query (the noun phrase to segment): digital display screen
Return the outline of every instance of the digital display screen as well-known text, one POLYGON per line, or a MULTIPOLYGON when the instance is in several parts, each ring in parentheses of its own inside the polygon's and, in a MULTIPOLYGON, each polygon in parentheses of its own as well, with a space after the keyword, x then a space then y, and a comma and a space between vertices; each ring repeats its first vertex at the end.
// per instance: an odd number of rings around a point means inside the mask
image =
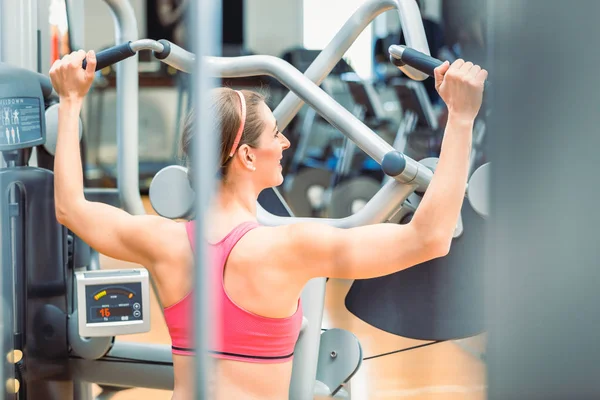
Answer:
POLYGON ((37 98, 28 98, 0 98, 0 146, 3 147, 17 146, 38 140, 42 137, 41 112, 40 100, 37 98))
POLYGON ((87 323, 102 323, 128 321, 143 320, 141 282, 136 283, 122 283, 112 284, 90 285, 86 286, 87 323))
POLYGON ((120 316, 118 317, 125 316, 129 316, 133 314, 133 308, 127 306, 125 307, 110 307, 96 308, 95 313, 95 317, 98 318, 113 317, 120 316))

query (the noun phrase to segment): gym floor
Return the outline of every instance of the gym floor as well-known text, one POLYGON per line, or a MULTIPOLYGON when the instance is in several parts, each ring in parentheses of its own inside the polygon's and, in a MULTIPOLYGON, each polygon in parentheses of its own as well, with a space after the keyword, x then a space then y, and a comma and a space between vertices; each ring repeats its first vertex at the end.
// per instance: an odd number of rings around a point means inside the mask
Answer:
MULTIPOLYGON (((356 400, 378 400, 397 399, 420 400, 482 400, 486 398, 486 375, 485 364, 467 350, 455 342, 445 342, 430 346, 364 361, 360 369, 351 381, 352 398, 356 400)), ((361 343, 364 357, 367 357, 427 343, 392 335, 377 329, 363 322, 347 311, 344 305, 344 299, 352 281, 330 279, 327 284, 326 300, 323 327, 328 328, 336 327, 348 330, 354 333, 361 343)), ((157 298, 152 294, 152 315, 150 332, 143 334, 122 336, 118 340, 145 343, 155 343, 166 344, 170 343, 168 333, 157 298)), ((115 396, 113 400, 171 400, 171 392, 138 388, 124 391, 115 396)), ((131 264, 101 256, 101 266, 106 269, 129 268, 131 264)), ((484 336, 461 341, 471 349, 477 351, 483 350, 484 336)), ((146 197, 144 203, 148 213, 153 212, 146 197)))

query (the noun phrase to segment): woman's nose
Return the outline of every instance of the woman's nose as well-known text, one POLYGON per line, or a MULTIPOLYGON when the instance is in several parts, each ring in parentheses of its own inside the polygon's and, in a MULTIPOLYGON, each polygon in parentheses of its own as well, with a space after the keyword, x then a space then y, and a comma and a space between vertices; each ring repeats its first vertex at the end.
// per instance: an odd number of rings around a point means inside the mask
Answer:
POLYGON ((283 142, 283 148, 285 149, 289 148, 291 143, 290 142, 285 135, 282 134, 283 142))

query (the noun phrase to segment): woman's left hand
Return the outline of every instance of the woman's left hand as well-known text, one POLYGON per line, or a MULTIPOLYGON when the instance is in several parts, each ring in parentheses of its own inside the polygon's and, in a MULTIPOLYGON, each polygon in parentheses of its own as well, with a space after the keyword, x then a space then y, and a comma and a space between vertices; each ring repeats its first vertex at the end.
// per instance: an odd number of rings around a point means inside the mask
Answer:
POLYGON ((51 68, 49 73, 53 87, 58 94, 60 99, 79 100, 83 99, 89 90, 93 82, 97 63, 95 53, 92 51, 87 52, 80 50, 67 55, 61 59, 55 61, 51 68), (83 59, 87 59, 86 69, 82 68, 83 59))

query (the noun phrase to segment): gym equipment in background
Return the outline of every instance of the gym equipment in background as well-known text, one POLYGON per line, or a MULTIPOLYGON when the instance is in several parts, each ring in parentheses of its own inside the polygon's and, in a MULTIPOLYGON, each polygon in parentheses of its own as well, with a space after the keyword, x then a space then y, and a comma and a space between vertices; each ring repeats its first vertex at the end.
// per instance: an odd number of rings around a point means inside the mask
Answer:
MULTIPOLYGON (((296 216, 309 217, 321 217, 326 209, 325 192, 329 185, 339 160, 341 148, 344 142, 344 136, 311 108, 305 105, 292 120, 284 133, 291 143, 290 149, 285 152, 282 163, 285 179, 282 190, 284 197, 296 216)), ((339 103, 348 109, 353 106, 352 99, 342 78, 344 74, 354 71, 342 58, 319 85, 324 91, 339 103)), ((282 58, 301 72, 305 72, 322 51, 299 48, 294 48, 285 52, 282 58)))
MULTIPOLYGON (((379 183, 383 176, 378 164, 362 152, 357 151, 355 144, 338 131, 330 132, 327 139, 319 138, 316 148, 320 145, 321 149, 310 147, 309 143, 314 142, 316 135, 323 136, 322 132, 315 132, 316 128, 327 122, 309 107, 301 120, 300 128, 297 133, 299 137, 298 146, 293 155, 283 188, 284 197, 296 215, 303 217, 343 217, 353 214, 343 205, 331 205, 337 198, 332 191, 346 181, 360 176, 362 185, 351 185, 360 189, 354 191, 356 199, 348 204, 366 203, 379 188, 379 183)), ((372 87, 365 88, 366 84, 353 72, 345 71, 335 78, 340 89, 334 90, 330 88, 334 85, 329 77, 322 83, 323 89, 340 104, 382 137, 390 136, 390 130, 394 128, 394 122, 384 116, 381 104, 377 102, 377 95, 372 87), (370 94, 364 94, 370 90, 370 94)), ((350 205, 354 210, 359 209, 350 205)))
MULTIPOLYGON (((383 173, 376 162, 362 153, 357 153, 355 145, 345 137, 342 153, 328 187, 324 192, 323 197, 327 211, 324 215, 334 218, 343 218, 358 212, 377 192, 383 183, 388 181, 392 177, 386 177, 383 173)), ((405 108, 404 104, 400 102, 403 113, 402 118, 394 135, 389 135, 393 122, 385 116, 382 105, 376 90, 370 83, 363 80, 353 73, 347 73, 342 76, 342 80, 346 83, 358 110, 355 114, 371 128, 383 136, 386 132, 380 132, 380 128, 386 129, 388 136, 385 141, 391 142, 394 149, 415 159, 419 159, 424 157, 415 158, 415 154, 408 151, 407 142, 412 132, 415 119, 410 109, 405 108)), ((416 89, 420 88, 421 82, 411 81, 416 89)), ((425 103, 423 109, 429 104, 425 103)))
MULTIPOLYGON (((178 72, 145 53, 141 53, 138 64, 139 88, 138 127, 140 144, 139 153, 139 186, 142 193, 147 193, 151 179, 161 168, 178 162, 178 144, 181 120, 185 117, 190 101, 187 91, 188 82, 187 75, 178 72), (158 99, 162 100, 164 104, 159 105, 158 99)), ((89 121, 87 148, 88 162, 86 166, 86 174, 96 187, 116 187, 118 183, 117 162, 118 155, 116 130, 120 105, 116 87, 116 70, 119 65, 110 66, 98 71, 95 81, 87 97, 89 107, 88 114, 94 118, 94 122, 89 121)))
MULTIPOLYGON (((338 161, 333 175, 329 185, 325 191, 323 196, 326 208, 325 216, 333 218, 343 218, 356 213, 379 191, 384 174, 376 162, 362 152, 357 151, 356 145, 352 141, 345 137, 338 161)), ((356 73, 346 73, 342 75, 342 79, 347 86, 355 105, 353 114, 372 130, 376 132, 388 142, 392 141, 389 137, 394 126, 394 121, 386 117, 381 103, 374 87, 368 82, 361 80, 356 73)), ((404 149, 393 146, 402 153, 404 149)))

